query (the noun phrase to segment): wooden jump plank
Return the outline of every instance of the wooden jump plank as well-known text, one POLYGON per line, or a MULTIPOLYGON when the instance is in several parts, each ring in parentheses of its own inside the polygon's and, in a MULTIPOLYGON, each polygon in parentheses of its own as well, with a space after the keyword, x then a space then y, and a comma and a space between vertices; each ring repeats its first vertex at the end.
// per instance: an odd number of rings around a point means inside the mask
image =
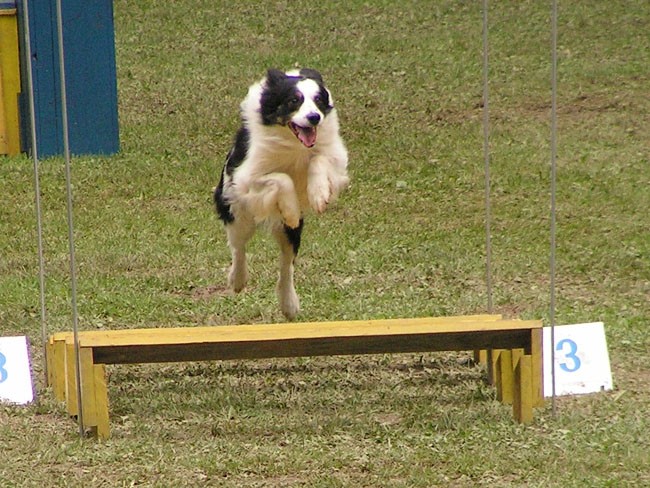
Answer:
POLYGON ((316 339, 328 337, 368 336, 379 335, 385 336, 405 334, 458 332, 512 329, 531 329, 530 322, 515 320, 500 320, 500 316, 487 316, 474 316, 435 318, 371 320, 364 321, 320 322, 239 325, 225 326, 128 329, 101 331, 85 331, 80 333, 80 344, 92 347, 108 345, 155 344, 185 344, 207 342, 241 342, 265 340, 298 339, 316 339))
POLYGON ((495 347, 506 349, 517 347, 530 348, 530 332, 525 330, 494 330, 488 331, 441 333, 428 333, 360 335, 277 339, 241 340, 222 338, 212 341, 207 340, 201 341, 193 340, 142 344, 128 343, 97 345, 89 345, 80 337, 80 345, 94 349, 94 363, 111 364, 124 364, 208 360, 249 359, 313 356, 422 352, 445 351, 460 351, 478 348, 495 347))
MULTIPOLYGON (((500 315, 475 315, 473 316, 410 319, 364 320, 357 321, 265 324, 228 326, 114 330, 110 331, 83 331, 78 334, 81 365, 82 401, 84 412, 84 427, 94 431, 99 438, 108 438, 110 430, 105 364, 122 364, 286 357, 464 350, 488 350, 491 357, 487 364, 496 369, 494 377, 501 401, 516 403, 515 418, 525 423, 532 415, 532 406, 541 405, 542 371, 542 321, 503 320, 500 315)), ((69 414, 77 415, 76 397, 75 352, 72 333, 59 333, 51 336, 48 351, 53 370, 48 378, 58 399, 63 391, 69 414)))
POLYGON ((136 329, 117 331, 96 331, 79 334, 80 347, 93 348, 95 363, 121 364, 227 359, 251 359, 262 358, 436 351, 496 347, 505 348, 524 347, 531 352, 530 329, 542 325, 537 321, 522 321, 514 320, 489 322, 477 321, 459 322, 427 320, 360 321, 336 323, 284 324, 228 326, 204 328, 136 329))

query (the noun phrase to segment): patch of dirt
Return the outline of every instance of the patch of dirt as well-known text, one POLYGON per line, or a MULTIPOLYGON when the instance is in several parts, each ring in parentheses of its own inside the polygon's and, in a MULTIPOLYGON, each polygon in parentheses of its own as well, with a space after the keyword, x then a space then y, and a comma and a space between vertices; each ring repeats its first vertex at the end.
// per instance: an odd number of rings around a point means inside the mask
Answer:
MULTIPOLYGON (((565 116, 600 113, 629 108, 630 102, 623 99, 623 96, 615 96, 599 94, 583 95, 585 94, 576 97, 571 100, 566 100, 558 101, 558 114, 565 116)), ((551 107, 550 101, 532 101, 528 104, 523 106, 523 110, 530 113, 536 113, 545 116, 550 113, 551 107)))
POLYGON ((400 424, 404 418, 398 413, 379 413, 374 415, 374 420, 382 426, 387 427, 400 424))
POLYGON ((224 286, 220 285, 210 285, 203 287, 197 287, 190 290, 191 298, 195 300, 207 300, 211 299, 215 297, 232 296, 233 295, 233 291, 224 286))
MULTIPOLYGON (((558 116, 565 120, 581 120, 585 118, 592 118, 596 115, 611 112, 623 112, 627 111, 640 112, 637 108, 638 103, 628 95, 624 94, 597 93, 593 94, 581 94, 568 99, 558 100, 558 116)), ((513 107, 495 100, 490 107, 490 119, 496 121, 509 121, 524 117, 532 117, 542 120, 547 120, 551 110, 551 101, 546 99, 531 99, 526 103, 513 107)), ((428 111, 423 116, 426 121, 441 125, 459 125, 482 119, 483 101, 479 100, 475 105, 462 108, 454 107, 440 108, 434 111, 428 111)), ((643 113, 636 113, 637 118, 643 113)))

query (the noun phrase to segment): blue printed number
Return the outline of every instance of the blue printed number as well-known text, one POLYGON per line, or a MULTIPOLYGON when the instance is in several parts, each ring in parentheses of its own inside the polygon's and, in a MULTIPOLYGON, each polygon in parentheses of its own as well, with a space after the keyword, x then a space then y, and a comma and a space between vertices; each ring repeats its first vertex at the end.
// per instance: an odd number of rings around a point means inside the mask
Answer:
POLYGON ((6 363, 6 358, 1 352, 0 355, 0 383, 4 382, 8 377, 8 373, 6 369, 4 369, 4 367, 6 363))
POLYGON ((577 344, 573 340, 569 339, 564 339, 557 343, 556 350, 559 351, 564 352, 566 359, 571 361, 571 363, 567 362, 560 363, 561 369, 566 372, 574 372, 578 370, 581 366, 581 362, 579 358, 576 354, 577 350, 577 344), (564 350, 566 345, 568 348, 568 352, 564 350))

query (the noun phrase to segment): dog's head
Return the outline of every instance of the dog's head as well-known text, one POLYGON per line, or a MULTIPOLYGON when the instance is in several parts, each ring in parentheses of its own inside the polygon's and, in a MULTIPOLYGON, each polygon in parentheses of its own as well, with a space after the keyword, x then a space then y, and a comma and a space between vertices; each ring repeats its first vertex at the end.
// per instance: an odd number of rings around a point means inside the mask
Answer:
POLYGON ((290 129, 300 142, 307 148, 313 147, 317 139, 317 128, 332 110, 333 106, 331 94, 324 85, 321 75, 318 71, 311 69, 302 69, 285 73, 271 68, 262 84, 262 91, 260 101, 260 110, 263 124, 285 126, 290 129))

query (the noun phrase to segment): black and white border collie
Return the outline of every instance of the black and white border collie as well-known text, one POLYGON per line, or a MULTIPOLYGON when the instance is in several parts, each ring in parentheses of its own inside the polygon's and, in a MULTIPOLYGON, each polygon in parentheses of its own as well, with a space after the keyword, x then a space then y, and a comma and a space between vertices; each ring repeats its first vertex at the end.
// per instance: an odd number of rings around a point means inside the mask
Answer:
POLYGON ((300 310, 299 299, 294 287, 294 261, 300 246, 304 215, 311 209, 320 215, 348 184, 347 166, 348 160, 347 151, 339 133, 339 124, 331 93, 325 86, 319 72, 310 68, 286 72, 270 69, 264 79, 249 88, 248 94, 241 104, 242 123, 226 161, 219 185, 215 188, 214 199, 219 217, 224 222, 233 261, 228 276, 228 287, 237 293, 245 287, 248 277, 245 248, 259 224, 265 223, 280 246, 280 273, 277 290, 281 311, 287 319, 292 320, 300 310))

